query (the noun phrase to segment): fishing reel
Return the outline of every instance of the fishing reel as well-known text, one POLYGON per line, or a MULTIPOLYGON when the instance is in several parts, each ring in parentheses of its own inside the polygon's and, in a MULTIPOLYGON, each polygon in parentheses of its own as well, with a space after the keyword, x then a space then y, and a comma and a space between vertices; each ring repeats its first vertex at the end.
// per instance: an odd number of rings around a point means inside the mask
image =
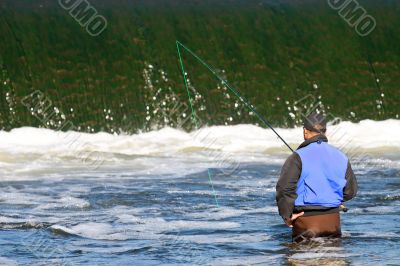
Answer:
POLYGON ((339 207, 340 211, 342 211, 346 213, 346 211, 347 213, 349 209, 346 207, 344 206, 346 205, 341 204, 339 207))

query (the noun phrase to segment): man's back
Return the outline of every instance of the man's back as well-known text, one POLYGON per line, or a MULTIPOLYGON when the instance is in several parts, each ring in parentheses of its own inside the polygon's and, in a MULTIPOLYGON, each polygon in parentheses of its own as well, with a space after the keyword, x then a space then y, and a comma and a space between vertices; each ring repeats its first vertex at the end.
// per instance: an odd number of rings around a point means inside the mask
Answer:
POLYGON ((295 206, 313 205, 327 207, 338 207, 342 203, 343 197, 343 189, 346 183, 345 175, 347 170, 348 160, 346 156, 340 151, 327 143, 323 141, 317 141, 299 149, 295 152, 301 157, 302 169, 296 192, 298 196, 295 202, 295 206))

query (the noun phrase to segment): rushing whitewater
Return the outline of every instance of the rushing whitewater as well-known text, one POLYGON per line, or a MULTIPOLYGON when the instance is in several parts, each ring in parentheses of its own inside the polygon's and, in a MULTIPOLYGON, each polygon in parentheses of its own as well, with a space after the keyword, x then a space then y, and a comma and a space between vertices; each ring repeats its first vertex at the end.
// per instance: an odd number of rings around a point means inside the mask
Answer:
MULTIPOLYGON (((79 168, 92 168, 89 162, 94 159, 99 161, 95 166, 99 168, 118 165, 124 165, 128 162, 140 162, 130 164, 131 170, 146 171, 154 173, 167 173, 178 169, 159 167, 154 171, 154 160, 158 157, 168 160, 175 160, 183 163, 188 162, 187 167, 177 168, 181 171, 185 168, 192 169, 192 163, 201 161, 208 164, 200 167, 222 166, 230 160, 245 162, 262 162, 268 160, 279 163, 290 152, 271 130, 251 125, 237 125, 235 126, 215 126, 201 129, 190 133, 170 128, 134 135, 114 135, 106 133, 91 134, 74 132, 59 132, 47 129, 29 128, 20 128, 7 132, 0 132, 0 163, 2 163, 2 171, 18 168, 18 172, 27 170, 31 167, 51 166, 52 162, 79 168)), ((366 156, 370 159, 399 159, 400 143, 400 120, 375 121, 366 120, 358 123, 345 122, 329 127, 327 134, 330 143, 346 152, 351 156, 366 156)), ((276 129, 294 150, 302 141, 302 128, 276 129)))
MULTIPOLYGON (((59 156, 71 155, 76 150, 71 151, 69 140, 74 139, 85 144, 83 148, 89 148, 100 152, 129 155, 169 155, 194 149, 201 148, 217 149, 234 153, 260 153, 269 154, 287 152, 287 148, 277 138, 271 130, 251 125, 238 125, 234 126, 215 126, 201 129, 190 134, 176 129, 168 128, 156 131, 134 135, 114 135, 106 133, 93 134, 73 132, 64 133, 46 129, 30 128, 20 128, 7 132, 0 132, 0 147, 2 151, 11 154, 24 153, 49 154, 59 156)), ((332 144, 347 148, 358 148, 362 150, 387 149, 400 149, 400 120, 393 120, 379 121, 365 120, 358 123, 344 122, 328 128, 327 136, 332 144)), ((276 129, 294 149, 302 142, 302 128, 286 129, 276 129)))
MULTIPOLYGON (((73 171, 80 175, 84 175, 94 169, 98 172, 117 167, 144 174, 172 174, 182 175, 186 173, 200 171, 207 168, 236 168, 240 163, 263 162, 281 164, 290 151, 282 143, 271 130, 249 125, 238 125, 236 126, 217 126, 205 128, 190 133, 170 128, 134 135, 114 135, 106 133, 91 134, 74 132, 59 132, 47 129, 29 128, 20 128, 7 132, 0 132, 0 171, 3 175, 3 179, 40 178, 49 178, 48 174, 57 175, 73 171), (36 175, 32 175, 31 171, 36 171, 36 175), (59 167, 54 169, 54 163, 59 167)), ((359 157, 375 163, 381 161, 387 164, 398 164, 400 145, 400 120, 374 121, 366 120, 358 123, 343 122, 328 129, 328 136, 330 143, 344 150, 351 157, 359 157)), ((302 128, 276 129, 294 150, 302 141, 302 128)))
MULTIPOLYGON (((89 261, 94 265, 245 265, 301 264, 310 263, 322 265, 363 265, 400 264, 395 246, 400 244, 400 226, 396 221, 400 213, 400 120, 375 121, 366 120, 358 123, 343 122, 337 125, 328 127, 328 137, 331 144, 340 148, 349 155, 359 181, 360 193, 348 206, 350 212, 342 215, 344 238, 339 242, 322 241, 310 246, 294 246, 290 244, 290 232, 283 224, 275 205, 275 186, 282 163, 291 152, 270 130, 251 125, 215 126, 188 133, 170 128, 134 135, 90 134, 74 132, 58 132, 46 129, 20 128, 7 132, 0 132, 0 241, 3 245, 0 251, 0 265, 79 265, 89 261)), ((294 150, 302 141, 302 128, 276 129, 294 150)))

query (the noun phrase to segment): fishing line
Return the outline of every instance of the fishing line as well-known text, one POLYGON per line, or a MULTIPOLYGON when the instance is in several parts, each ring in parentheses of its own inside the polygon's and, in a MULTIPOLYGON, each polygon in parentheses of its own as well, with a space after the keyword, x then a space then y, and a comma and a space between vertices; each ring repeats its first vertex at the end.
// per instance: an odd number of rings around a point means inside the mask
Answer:
MULTIPOLYGON (((180 42, 176 41, 177 50, 184 82, 188 96, 192 114, 192 119, 195 124, 197 130, 199 126, 197 119, 196 112, 193 105, 193 101, 190 92, 187 80, 187 74, 183 62, 181 52, 181 47, 191 54, 194 58, 204 66, 234 94, 263 122, 263 124, 270 128, 289 149, 291 152, 295 152, 282 137, 278 133, 272 126, 268 121, 268 120, 263 117, 248 100, 239 93, 239 91, 229 84, 224 78, 220 77, 214 67, 208 64, 195 53, 188 48, 180 42)), ((212 175, 211 174, 210 169, 208 169, 208 175, 210 183, 214 196, 215 201, 217 206, 219 207, 219 204, 217 198, 216 192, 213 185, 212 175)))
POLYGON ((204 66, 218 79, 233 93, 241 100, 241 102, 245 104, 267 127, 269 127, 288 148, 291 152, 295 152, 282 137, 278 133, 267 119, 264 118, 246 98, 239 93, 239 91, 232 86, 223 78, 219 76, 216 70, 212 66, 208 64, 203 60, 196 54, 187 47, 178 41, 176 41, 177 48, 181 66, 181 68, 190 104, 192 111, 192 115, 197 127, 198 127, 197 121, 195 117, 195 113, 193 105, 192 100, 188 86, 186 77, 187 75, 185 71, 181 55, 180 48, 181 47, 191 54, 194 58, 204 66))
MULTIPOLYGON (((180 50, 180 43, 177 41, 176 43, 182 72, 184 80, 185 85, 189 99, 192 115, 192 120, 194 121, 196 128, 197 130, 198 128, 198 123, 193 105, 192 100, 188 86, 187 80, 186 78, 186 74, 182 58, 180 50)), ((212 175, 211 174, 210 169, 208 169, 208 174, 209 180, 213 193, 216 204, 219 208, 219 204, 217 198, 216 192, 213 185, 212 175)))
POLYGON ((217 207, 219 207, 219 204, 215 190, 213 185, 211 172, 209 168, 208 170, 208 175, 211 187, 212 187, 212 192, 213 190, 214 197, 217 207))

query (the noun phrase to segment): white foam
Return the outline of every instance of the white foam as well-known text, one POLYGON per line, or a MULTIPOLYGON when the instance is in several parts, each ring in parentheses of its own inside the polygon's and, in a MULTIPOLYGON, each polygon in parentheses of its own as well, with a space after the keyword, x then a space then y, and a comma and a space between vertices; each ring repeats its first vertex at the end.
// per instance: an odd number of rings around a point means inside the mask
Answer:
POLYGON ((262 255, 247 256, 229 257, 221 257, 213 260, 206 264, 207 265, 223 265, 227 266, 246 265, 276 265, 279 259, 280 259, 284 256, 282 255, 277 255, 266 254, 262 255))
POLYGON ((114 227, 110 224, 104 223, 98 223, 91 222, 87 223, 83 223, 69 228, 64 226, 58 225, 53 225, 52 228, 56 230, 60 230, 65 232, 69 234, 77 235, 88 238, 95 239, 120 240, 124 240, 128 239, 128 235, 126 235, 123 229, 119 229, 114 227))
POLYGON ((321 259, 332 258, 344 258, 352 256, 350 255, 352 254, 340 253, 328 253, 321 251, 320 252, 322 253, 311 252, 301 253, 297 253, 291 256, 290 255, 290 259, 299 260, 321 259))
POLYGON ((261 234, 253 234, 233 235, 229 235, 214 234, 210 235, 192 235, 180 236, 184 241, 188 241, 199 244, 215 244, 230 243, 228 244, 237 243, 245 243, 247 244, 252 243, 256 243, 265 241, 270 240, 271 237, 267 235, 261 234))
POLYGON ((130 215, 122 214, 118 215, 118 223, 113 224, 105 223, 97 223, 93 222, 85 223, 81 223, 77 225, 68 227, 63 225, 54 225, 50 227, 55 230, 59 230, 69 234, 78 235, 83 237, 92 239, 113 240, 144 239, 159 239, 163 233, 185 230, 229 229, 241 227, 239 223, 231 222, 194 221, 186 220, 167 221, 161 218, 141 218, 130 215))
POLYGON ((247 210, 234 208, 224 207, 215 208, 215 209, 202 212, 197 211, 197 212, 189 215, 190 217, 197 218, 206 218, 210 220, 220 220, 232 217, 239 217, 243 215, 252 214, 260 214, 273 213, 277 213, 278 209, 274 206, 266 206, 268 207, 259 208, 255 208, 247 210))
MULTIPOLYGON (((130 135, 114 135, 106 133, 91 134, 74 132, 59 132, 47 129, 31 128, 27 127, 14 129, 10 132, 0 131, 0 173, 4 180, 42 176, 56 176, 62 173, 73 173, 77 175, 81 175, 92 169, 90 163, 98 161, 105 170, 111 167, 128 169, 140 174, 159 174, 195 172, 207 168, 235 167, 238 162, 260 162, 279 165, 290 152, 270 129, 265 129, 252 125, 237 125, 235 126, 216 126, 204 128, 194 132, 188 133, 176 129, 166 128, 152 132, 130 135)), ((394 167, 399 167, 400 151, 400 120, 391 120, 382 121, 365 120, 358 123, 344 122, 328 128, 328 136, 330 143, 353 155, 365 156, 366 154, 372 157, 362 160, 381 165, 395 163, 394 167)), ((294 149, 303 141, 301 128, 283 129, 276 129, 294 149)))
POLYGON ((27 220, 20 218, 16 218, 4 216, 0 216, 0 223, 10 224, 15 223, 13 224, 18 223, 23 223, 27 220))
POLYGON ((58 208, 78 208, 78 209, 82 208, 86 208, 90 206, 90 204, 88 201, 70 196, 65 196, 67 197, 61 197, 63 198, 57 200, 53 200, 52 202, 45 204, 41 204, 35 209, 42 209, 42 210, 58 208))
POLYGON ((357 208, 351 209, 351 212, 354 213, 365 213, 382 214, 387 214, 394 213, 398 212, 398 207, 396 206, 373 206, 375 207, 357 208))
POLYGON ((2 257, 0 257, 0 265, 7 266, 17 266, 18 264, 17 262, 8 258, 2 257))
POLYGON ((40 203, 38 202, 48 202, 52 198, 48 196, 39 195, 26 192, 21 192, 14 190, 16 189, 12 189, 8 191, 3 191, 2 196, 1 194, 0 201, 1 201, 8 204, 19 205, 36 205, 40 203))
POLYGON ((396 238, 400 238, 400 235, 396 233, 392 232, 378 232, 373 231, 369 232, 364 232, 360 235, 354 237, 361 238, 396 238))
MULTIPOLYGON (((15 129, 9 132, 0 131, 0 149, 4 152, 15 154, 28 153, 70 155, 74 152, 85 150, 93 150, 108 153, 116 153, 128 155, 150 155, 171 154, 175 152, 182 152, 197 148, 206 148, 214 150, 221 150, 234 153, 239 152, 255 153, 272 152, 283 152, 287 150, 281 141, 280 142, 270 129, 265 129, 252 125, 238 125, 234 126, 217 126, 209 127, 190 133, 170 128, 166 128, 156 131, 133 135, 114 135, 106 133, 91 134, 74 132, 63 133, 47 129, 31 128, 27 127, 15 129)), ((332 143, 339 146, 343 145, 362 148, 388 148, 400 151, 400 120, 391 120, 382 121, 365 120, 358 123, 344 122, 334 126, 330 127, 327 134, 332 143), (385 129, 383 134, 381 129, 385 129)), ((275 129, 295 148, 302 140, 302 128, 284 129, 275 129)))

